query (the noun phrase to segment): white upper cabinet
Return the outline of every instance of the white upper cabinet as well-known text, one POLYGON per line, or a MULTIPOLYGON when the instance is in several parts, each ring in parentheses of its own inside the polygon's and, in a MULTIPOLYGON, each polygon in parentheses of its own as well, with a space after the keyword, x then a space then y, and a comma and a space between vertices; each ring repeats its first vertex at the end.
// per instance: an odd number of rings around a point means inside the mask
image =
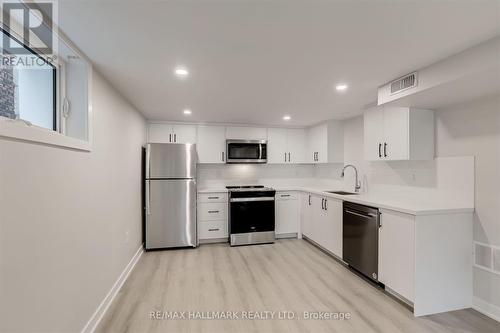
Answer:
POLYGON ((342 123, 338 121, 327 121, 329 122, 312 127, 308 129, 308 142, 306 156, 307 163, 343 163, 344 141, 344 136, 342 123))
POLYGON ((172 142, 177 143, 191 143, 195 144, 197 141, 197 135, 196 126, 194 125, 173 125, 173 130, 172 132, 174 141, 172 142))
POLYGON ((371 110, 364 113, 364 153, 365 159, 370 161, 379 160, 382 156, 382 148, 381 143, 384 142, 384 112, 375 110, 371 110))
POLYGON ((434 112, 431 110, 426 110, 401 107, 376 107, 365 112, 364 117, 364 151, 365 159, 370 161, 383 160, 428 160, 434 158, 434 112))
POLYGON ((168 124, 166 123, 152 123, 148 125, 148 142, 153 143, 196 143, 197 139, 196 130, 196 126, 194 125, 168 124))
POLYGON ((240 127, 226 127, 226 138, 229 139, 252 140, 268 140, 267 133, 267 128, 247 127, 242 126, 240 127))
POLYGON ((197 129, 198 133, 197 149, 198 153, 198 163, 225 163, 226 135, 226 128, 222 126, 211 126, 199 125, 197 129))
POLYGON ((168 124, 153 123, 148 125, 148 142, 151 143, 170 143, 172 139, 172 125, 168 124))
POLYGON ((312 163, 326 163, 327 159, 327 137, 328 139, 327 130, 327 124, 322 124, 317 126, 316 126, 309 129, 308 142, 308 161, 312 163))
POLYGON ((287 129, 273 128, 268 128, 268 144, 267 149, 268 157, 268 163, 287 163, 287 129))
POLYGON ((302 129, 291 129, 269 128, 268 131, 268 163, 293 163, 297 164, 306 162, 306 149, 307 141, 306 130, 302 129))
POLYGON ((307 149, 307 143, 308 145, 307 136, 307 131, 304 129, 287 129, 287 148, 289 155, 288 162, 297 164, 300 163, 306 163, 307 149))

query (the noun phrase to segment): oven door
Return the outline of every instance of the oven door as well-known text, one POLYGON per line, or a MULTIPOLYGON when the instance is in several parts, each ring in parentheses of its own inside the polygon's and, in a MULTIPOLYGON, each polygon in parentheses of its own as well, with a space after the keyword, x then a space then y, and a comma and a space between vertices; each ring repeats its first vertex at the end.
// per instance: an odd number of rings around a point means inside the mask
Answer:
POLYGON ((226 163, 267 163, 267 144, 265 140, 260 141, 248 140, 227 140, 226 149, 227 158, 226 163))
POLYGON ((230 198, 230 233, 233 234, 251 233, 258 232, 274 232, 275 228, 275 204, 274 197, 263 197, 259 198, 230 198))

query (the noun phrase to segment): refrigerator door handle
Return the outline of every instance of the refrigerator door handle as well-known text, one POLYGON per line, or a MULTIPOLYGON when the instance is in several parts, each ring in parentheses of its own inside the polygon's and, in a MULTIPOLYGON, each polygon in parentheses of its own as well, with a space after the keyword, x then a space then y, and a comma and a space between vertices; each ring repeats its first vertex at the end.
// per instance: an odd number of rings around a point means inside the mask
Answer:
POLYGON ((146 179, 149 179, 150 177, 150 157, 151 153, 150 149, 150 145, 148 144, 146 147, 145 165, 145 169, 146 179))
POLYGON ((146 185, 145 183, 146 188, 145 193, 146 197, 145 199, 146 205, 145 210, 146 208, 146 214, 149 215, 151 214, 151 206, 150 202, 151 196, 150 190, 151 192, 150 185, 150 180, 146 180, 146 185))

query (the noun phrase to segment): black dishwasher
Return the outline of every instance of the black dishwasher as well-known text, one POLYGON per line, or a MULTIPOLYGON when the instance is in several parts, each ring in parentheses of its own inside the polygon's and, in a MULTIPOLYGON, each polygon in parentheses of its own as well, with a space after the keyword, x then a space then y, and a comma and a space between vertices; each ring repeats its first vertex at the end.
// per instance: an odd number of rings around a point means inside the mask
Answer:
POLYGON ((378 235, 380 223, 379 209, 344 201, 343 206, 343 260, 357 271, 378 283, 378 235))

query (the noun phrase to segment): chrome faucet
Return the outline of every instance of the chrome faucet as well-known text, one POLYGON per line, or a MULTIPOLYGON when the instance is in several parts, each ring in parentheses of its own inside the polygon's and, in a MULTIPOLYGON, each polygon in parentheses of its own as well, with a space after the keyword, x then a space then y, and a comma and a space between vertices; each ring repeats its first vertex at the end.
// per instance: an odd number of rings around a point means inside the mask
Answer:
POLYGON ((359 180, 358 179, 358 173, 357 169, 354 165, 351 164, 345 165, 342 171, 341 176, 343 179, 345 175, 345 169, 349 167, 352 167, 355 171, 355 192, 359 192, 360 188, 361 188, 361 184, 359 180))

